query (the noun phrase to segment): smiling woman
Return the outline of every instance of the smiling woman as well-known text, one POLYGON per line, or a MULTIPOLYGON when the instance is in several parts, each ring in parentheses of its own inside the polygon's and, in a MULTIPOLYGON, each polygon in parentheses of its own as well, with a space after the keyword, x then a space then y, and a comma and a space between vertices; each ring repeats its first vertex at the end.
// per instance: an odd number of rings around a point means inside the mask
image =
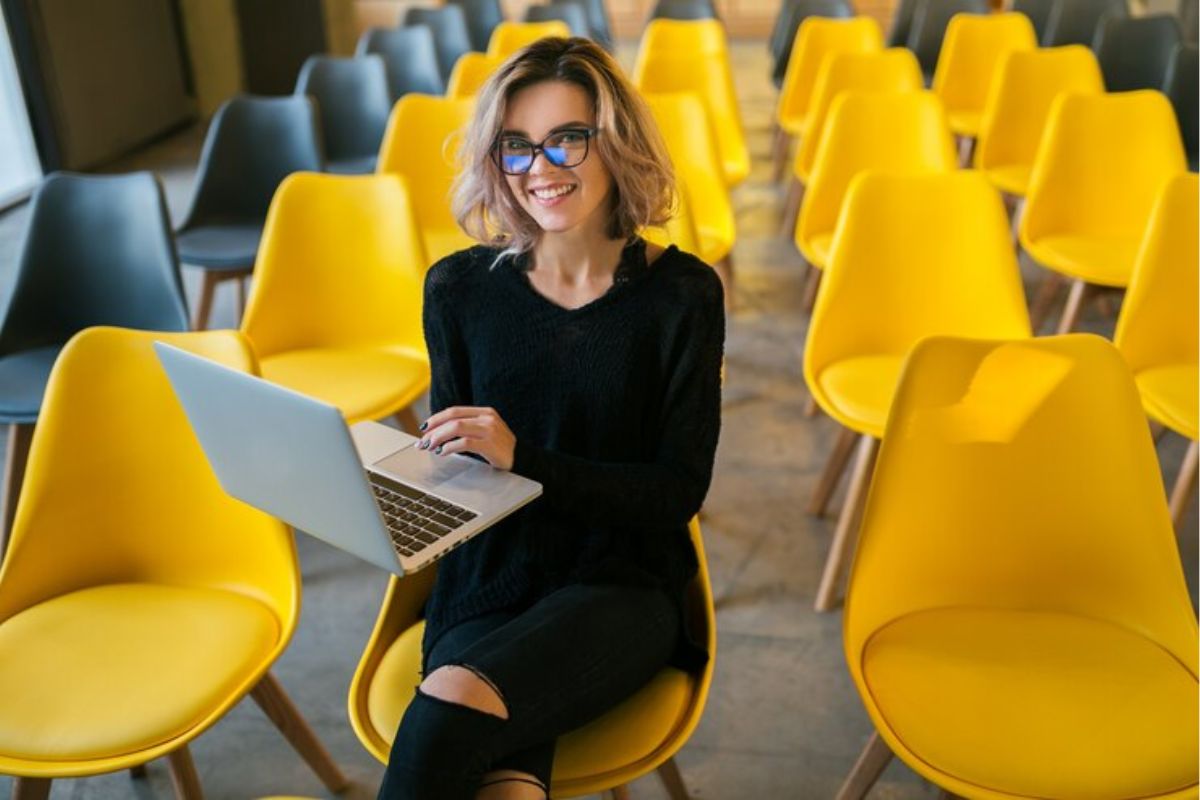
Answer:
POLYGON ((422 681, 396 732, 381 798, 546 798, 558 737, 594 720, 636 692, 668 664, 697 671, 709 656, 685 631, 684 591, 699 565, 686 528, 708 490, 720 425, 720 373, 724 336, 722 285, 708 265, 677 249, 647 245, 637 231, 668 221, 674 191, 672 173, 651 117, 610 56, 589 40, 549 38, 516 53, 484 86, 467 136, 455 203, 457 219, 483 245, 446 257, 432 267, 425 280, 424 327, 432 367, 431 416, 422 426, 420 448, 442 455, 466 452, 543 484, 543 496, 443 558, 427 606, 422 681))

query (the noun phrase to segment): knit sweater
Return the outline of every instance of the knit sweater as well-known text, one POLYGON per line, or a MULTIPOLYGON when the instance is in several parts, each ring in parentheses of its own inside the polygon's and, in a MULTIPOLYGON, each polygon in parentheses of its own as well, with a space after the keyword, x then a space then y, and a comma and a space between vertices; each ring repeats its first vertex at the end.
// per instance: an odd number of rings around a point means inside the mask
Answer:
MULTIPOLYGON (((577 582, 664 587, 682 606, 685 590, 698 565, 686 526, 700 508, 709 487, 720 424, 720 377, 724 340, 723 290, 711 267, 672 246, 649 265, 643 240, 625 247, 610 290, 577 310, 564 309, 537 292, 529 281, 526 257, 498 257, 498 250, 480 246, 445 257, 430 270, 425 281, 424 329, 432 367, 431 412, 461 405, 493 407, 517 437, 512 471, 541 483, 544 495, 443 558, 426 611, 425 653, 445 630, 467 619, 500 610, 522 610, 560 587, 577 582)), ((706 655, 682 628, 672 664, 692 671, 704 663, 706 655)))

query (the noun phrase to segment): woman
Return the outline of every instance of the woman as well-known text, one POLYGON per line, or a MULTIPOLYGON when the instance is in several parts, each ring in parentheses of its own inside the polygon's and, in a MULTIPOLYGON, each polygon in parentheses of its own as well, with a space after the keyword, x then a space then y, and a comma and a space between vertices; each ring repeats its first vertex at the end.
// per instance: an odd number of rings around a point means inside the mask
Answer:
POLYGON ((469 453, 542 483, 544 496, 444 558, 426 612, 424 678, 398 729, 380 796, 388 798, 546 798, 557 737, 594 719, 639 689, 666 664, 696 670, 707 655, 684 635, 682 595, 697 566, 686 528, 708 490, 718 435, 724 322, 721 284, 711 269, 689 254, 648 245, 636 233, 668 219, 674 184, 669 162, 647 110, 611 58, 588 39, 543 39, 510 59, 483 89, 463 148, 465 163, 454 198, 459 223, 478 239, 502 244, 456 253, 433 266, 426 279, 425 332, 432 365, 431 409, 418 446, 438 454, 469 453))

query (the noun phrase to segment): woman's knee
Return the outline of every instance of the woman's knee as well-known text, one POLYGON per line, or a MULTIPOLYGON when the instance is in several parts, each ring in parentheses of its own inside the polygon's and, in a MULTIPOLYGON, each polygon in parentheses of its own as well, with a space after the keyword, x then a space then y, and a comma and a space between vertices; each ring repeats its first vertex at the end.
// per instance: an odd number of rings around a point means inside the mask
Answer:
POLYGON ((420 685, 420 691, 427 695, 448 702, 474 709, 491 715, 503 720, 508 719, 508 709, 498 688, 483 674, 469 667, 457 665, 448 665, 440 667, 429 674, 420 685))

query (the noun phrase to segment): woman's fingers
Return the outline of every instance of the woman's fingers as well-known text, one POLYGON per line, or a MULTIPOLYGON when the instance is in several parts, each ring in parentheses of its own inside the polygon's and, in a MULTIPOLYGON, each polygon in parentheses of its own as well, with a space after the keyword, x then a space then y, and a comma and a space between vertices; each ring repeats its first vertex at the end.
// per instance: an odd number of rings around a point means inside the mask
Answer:
POLYGON ((420 429, 423 433, 429 431, 449 421, 457 419, 478 417, 489 413, 495 414, 494 409, 484 407, 462 406, 454 406, 442 410, 428 418, 422 425, 420 429))
POLYGON ((433 450, 451 440, 459 438, 479 438, 486 434, 484 426, 480 425, 477 418, 460 418, 451 420, 431 428, 426 431, 419 445, 421 449, 433 450))

